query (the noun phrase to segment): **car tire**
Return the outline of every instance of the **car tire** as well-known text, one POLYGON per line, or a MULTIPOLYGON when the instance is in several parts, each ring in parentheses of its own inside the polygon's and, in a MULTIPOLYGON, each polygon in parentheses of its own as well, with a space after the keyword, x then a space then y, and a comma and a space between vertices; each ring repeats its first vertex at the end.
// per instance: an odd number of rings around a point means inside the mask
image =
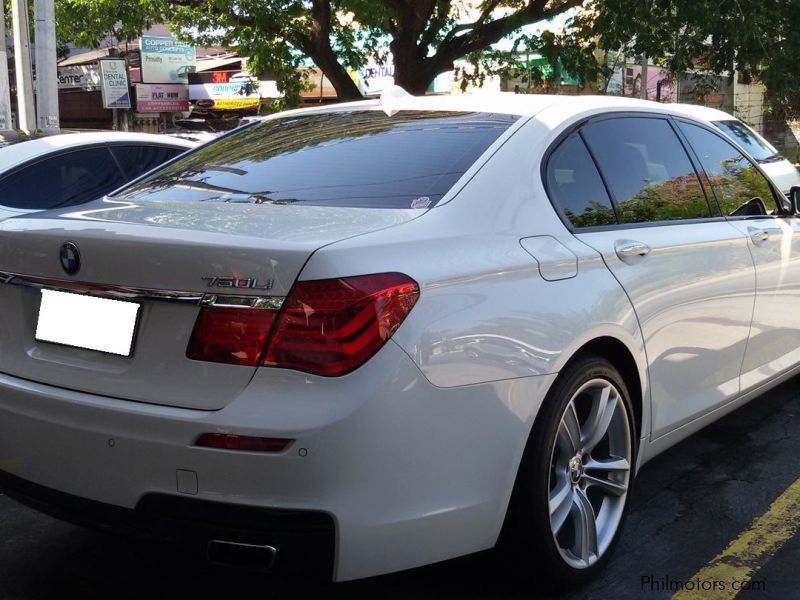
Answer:
POLYGON ((621 535, 632 485, 636 450, 636 439, 632 408, 627 386, 616 368, 606 359, 591 355, 580 355, 565 367, 548 393, 536 418, 522 458, 499 545, 502 568, 510 569, 515 577, 546 591, 555 592, 578 587, 594 577, 606 564, 621 535))

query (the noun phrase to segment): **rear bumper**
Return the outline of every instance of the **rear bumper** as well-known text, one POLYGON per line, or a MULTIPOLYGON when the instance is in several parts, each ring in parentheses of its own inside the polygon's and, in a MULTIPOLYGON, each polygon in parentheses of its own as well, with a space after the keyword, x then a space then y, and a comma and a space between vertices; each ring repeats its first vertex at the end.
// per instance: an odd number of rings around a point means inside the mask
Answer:
MULTIPOLYGON (((406 569, 490 548, 496 543, 527 436, 541 400, 555 376, 533 377, 453 388, 438 388, 430 384, 398 345, 390 342, 365 366, 342 378, 318 378, 291 371, 260 369, 245 392, 221 411, 201 411, 144 404, 61 389, 0 374, 0 471, 61 494, 42 508, 56 515, 62 499, 72 507, 71 496, 139 514, 155 498, 178 499, 159 501, 157 513, 168 504, 197 515, 187 529, 199 529, 218 521, 200 507, 227 507, 218 514, 260 514, 263 509, 328 515, 335 529, 333 579, 340 581, 406 569), (279 454, 225 451, 193 446, 199 435, 208 431, 295 439, 294 443, 279 454)), ((34 504, 37 495, 17 493, 22 500, 34 504)), ((252 527, 233 528, 243 535, 252 527)), ((70 510, 67 520, 78 520, 70 510)))
POLYGON ((213 540, 233 541, 246 544, 269 545, 277 550, 276 558, 269 569, 294 575, 309 576, 323 580, 331 580, 333 573, 335 538, 335 526, 331 516, 322 512, 286 510, 243 506, 158 494, 148 494, 142 497, 133 510, 71 495, 30 482, 0 470, 0 491, 19 502, 46 514, 79 525, 114 532, 149 538, 154 538, 203 547, 213 540))

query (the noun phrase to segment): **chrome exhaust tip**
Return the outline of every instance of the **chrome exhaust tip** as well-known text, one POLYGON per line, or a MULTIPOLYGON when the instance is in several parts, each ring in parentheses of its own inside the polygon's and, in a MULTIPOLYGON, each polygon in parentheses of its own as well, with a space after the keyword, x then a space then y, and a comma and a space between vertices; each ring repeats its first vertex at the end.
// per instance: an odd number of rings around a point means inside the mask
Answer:
POLYGON ((224 540, 211 540, 207 546, 207 554, 209 561, 216 564, 257 569, 270 569, 274 565, 277 555, 277 551, 273 546, 243 543, 224 540))

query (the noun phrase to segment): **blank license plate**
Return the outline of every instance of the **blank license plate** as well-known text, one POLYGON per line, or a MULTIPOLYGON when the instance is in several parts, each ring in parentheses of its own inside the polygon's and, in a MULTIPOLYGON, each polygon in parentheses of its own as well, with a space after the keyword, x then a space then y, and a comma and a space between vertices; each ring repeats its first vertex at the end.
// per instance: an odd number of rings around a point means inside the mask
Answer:
POLYGON ((50 290, 42 290, 40 309, 35 336, 36 340, 98 351, 123 356, 131 356, 134 334, 140 305, 136 303, 50 290))

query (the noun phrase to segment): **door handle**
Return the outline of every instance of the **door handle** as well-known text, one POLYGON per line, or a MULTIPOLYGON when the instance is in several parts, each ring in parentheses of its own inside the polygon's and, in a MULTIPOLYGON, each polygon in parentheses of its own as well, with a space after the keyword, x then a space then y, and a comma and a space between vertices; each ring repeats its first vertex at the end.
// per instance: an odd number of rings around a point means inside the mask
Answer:
POLYGON ((770 235, 768 231, 761 229, 754 229, 750 228, 749 231, 750 238, 752 242, 756 245, 768 241, 770 235))
POLYGON ((770 236, 774 234, 779 235, 783 233, 781 229, 772 227, 762 228, 748 227, 748 233, 753 244, 758 245, 762 244, 770 239, 770 236))
POLYGON ((615 244, 615 252, 620 259, 624 261, 634 259, 638 257, 643 257, 650 253, 651 249, 648 245, 641 242, 625 240, 626 241, 620 241, 615 244))

